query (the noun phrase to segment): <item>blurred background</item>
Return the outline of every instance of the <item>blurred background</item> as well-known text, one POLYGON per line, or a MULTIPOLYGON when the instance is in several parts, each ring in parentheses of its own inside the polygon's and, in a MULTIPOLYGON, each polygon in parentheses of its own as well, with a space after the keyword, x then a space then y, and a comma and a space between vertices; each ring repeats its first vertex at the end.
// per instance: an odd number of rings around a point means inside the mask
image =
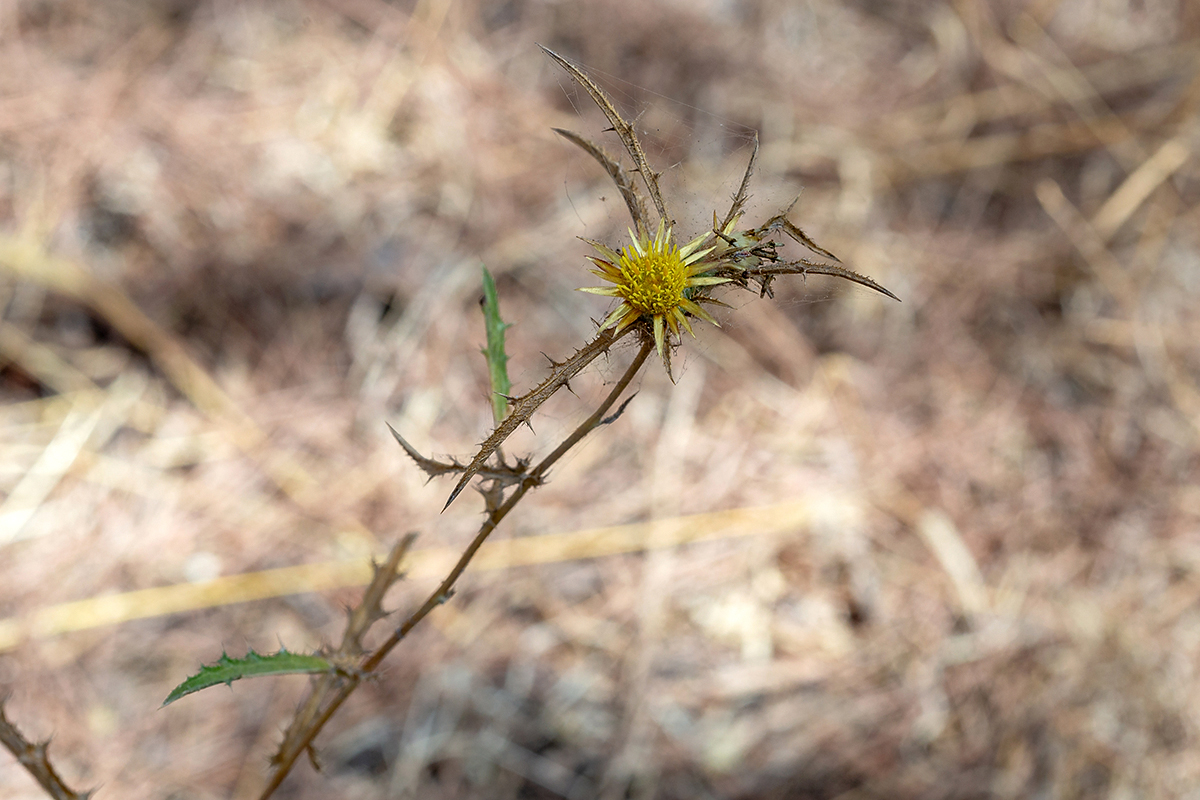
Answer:
MULTIPOLYGON (((592 284, 579 235, 620 245, 628 220, 619 197, 594 161, 550 130, 569 127, 618 150, 588 101, 534 43, 582 63, 637 122, 686 241, 726 210, 758 130, 763 145, 747 224, 764 222, 804 190, 792 217, 817 241, 903 299, 815 278, 778 281, 774 301, 742 292, 678 352, 675 384, 654 364, 623 418, 589 437, 513 515, 458 587, 317 740, 324 773, 300 763, 279 798, 1160 798, 1194 796, 1200 777, 1200 464, 1198 460, 1200 301, 1200 6, 1183 0, 575 2, 548 0, 317 0, 274 3, 8 0, 0 8, 0 673, 9 716, 32 738, 55 736, 51 753, 70 785, 114 798, 252 798, 262 789, 267 760, 307 685, 303 677, 236 683, 158 708, 171 687, 220 655, 334 643, 365 578, 362 560, 419 531, 409 577, 387 601, 402 614, 420 602, 479 524, 480 499, 468 491, 443 515, 448 481, 427 482, 386 432, 386 419, 426 454, 467 456, 490 428, 479 265, 496 274, 517 392, 589 337, 608 307, 574 288, 592 284)), ((544 409, 508 449, 542 455, 587 414, 632 356, 620 348, 544 409)), ((0 754, 0 798, 42 796, 8 753, 0 754)))

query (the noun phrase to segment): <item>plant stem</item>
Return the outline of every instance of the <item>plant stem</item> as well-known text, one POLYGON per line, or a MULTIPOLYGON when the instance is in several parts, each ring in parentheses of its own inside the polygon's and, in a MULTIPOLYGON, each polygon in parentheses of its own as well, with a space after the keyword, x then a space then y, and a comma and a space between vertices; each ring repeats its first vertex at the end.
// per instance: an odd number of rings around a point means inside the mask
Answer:
POLYGON ((303 735, 297 737, 287 753, 280 751, 275 772, 259 800, 267 800, 286 778, 298 756, 310 747, 314 738, 366 676, 372 672, 401 640, 435 608, 449 599, 455 584, 486 539, 505 517, 530 490, 542 484, 545 473, 566 453, 601 423, 605 415, 638 373, 655 347, 653 339, 647 336, 638 353, 621 378, 594 412, 571 433, 560 445, 533 468, 502 505, 491 511, 473 540, 448 575, 413 614, 384 642, 361 663, 358 673, 344 677, 344 683, 329 704, 303 735))
POLYGON ((51 765, 48 756, 48 742, 34 744, 27 740, 15 726, 7 718, 4 711, 4 703, 8 698, 4 697, 0 699, 0 742, 33 777, 53 800, 85 800, 92 792, 77 793, 69 788, 51 765))

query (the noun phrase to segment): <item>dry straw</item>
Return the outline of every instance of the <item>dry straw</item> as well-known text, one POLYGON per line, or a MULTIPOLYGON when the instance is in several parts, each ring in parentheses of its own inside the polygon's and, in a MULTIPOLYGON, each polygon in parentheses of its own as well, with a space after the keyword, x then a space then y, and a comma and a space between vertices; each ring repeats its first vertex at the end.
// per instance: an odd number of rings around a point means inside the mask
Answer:
MULTIPOLYGON (((818 179, 809 191, 864 215, 838 214, 836 251, 871 274, 905 276, 903 311, 862 326, 855 303, 819 306, 801 319, 781 304, 762 303, 705 345, 709 355, 740 370, 698 417, 677 479, 733 505, 850 485, 867 523, 827 538, 805 513, 783 520, 814 532, 735 549, 713 544, 671 555, 675 578, 659 596, 667 621, 656 628, 621 622, 645 591, 635 559, 497 577, 502 592, 536 591, 537 626, 500 599, 442 609, 431 621, 476 681, 463 690, 436 644, 379 679, 378 714, 407 716, 404 768, 420 794, 467 752, 502 753, 501 774, 522 762, 560 765, 564 797, 573 778, 622 747, 620 735, 563 736, 560 754, 532 754, 532 739, 565 730, 580 707, 626 722, 639 708, 654 710, 612 771, 690 777, 718 796, 779 796, 789 791, 845 797, 1177 797, 1196 784, 1196 553, 1196 328, 1189 267, 1195 251, 1196 128, 1200 56, 1193 14, 1149 44, 1135 28, 1170 4, 1097 5, 1095 19, 1072 20, 1084 4, 1049 3, 929 5, 924 23, 896 25, 841 3, 813 4, 813 13, 850 14, 801 50, 781 51, 784 4, 756 18, 693 29, 647 23, 649 74, 705 42, 705 57, 737 66, 706 85, 770 110, 759 172, 818 179), (442 686, 447 707, 496 695, 494 665, 543 671, 529 690, 504 686, 503 695, 528 701, 519 714, 488 710, 424 737, 429 686, 442 686), (722 604, 751 583, 729 564, 761 550, 753 571, 784 576, 732 635, 769 644, 770 660, 738 659, 722 604), (589 697, 563 709, 545 687, 570 683, 575 665, 597 665, 589 697), (556 596, 558 575, 598 574, 605 588, 582 603, 556 596), (539 657, 514 632, 561 636, 552 658, 539 657), (699 462, 709 446, 739 462, 738 480, 699 462), (906 53, 882 95, 871 95, 887 53, 906 53), (485 624, 500 635, 471 638, 485 624)), ((286 399, 245 390, 221 353, 212 365, 138 288, 135 266, 102 281, 70 259, 58 239, 1 235, 0 262, 19 288, 88 312, 120 338, 93 351, 58 343, 44 320, 9 313, 0 329, 0 356, 49 396, 5 407, 9 547, 13 636, 51 632, 69 611, 89 625, 371 579, 363 558, 182 585, 177 565, 195 546, 186 520, 172 519, 172 554, 94 549, 83 556, 62 544, 124 532, 106 521, 76 527, 67 509, 121 511, 172 493, 205 537, 238 537, 225 566, 233 571, 290 563, 359 530, 360 554, 376 540, 353 520, 376 495, 404 504, 378 447, 350 467, 289 452, 299 415, 286 399), (256 473, 234 500, 257 515, 247 530, 205 476, 256 473), (315 520, 315 535, 280 549, 281 534, 315 520), (139 436, 135 455, 114 445, 115 427, 139 436), (97 378, 94 356, 126 358, 97 378), (158 376, 140 376, 139 351, 158 376)), ((305 75, 252 119, 197 85, 186 58, 183 84, 143 52, 162 37, 142 36, 99 65, 115 78, 95 93, 82 64, 31 82, 21 63, 47 64, 38 15, 0 44, 19 42, 0 123, 17 163, 41 159, 40 141, 53 175, 78 175, 87 152, 39 121, 62 117, 64 129, 102 142, 104 166, 140 135, 184 165, 216 159, 205 179, 254 219, 270 206, 246 186, 238 141, 214 145, 211 131, 241 129, 256 142, 279 135, 270 126, 319 93, 305 75), (116 122, 76 116, 75 89, 103 105, 109 90, 116 122), (105 140, 92 130, 133 132, 105 140)), ((63 721, 145 691, 143 666, 108 657, 116 646, 142 653, 151 635, 166 653, 242 633, 236 619, 278 613, 294 606, 270 603, 33 642, 6 656, 22 679, 8 711, 30 733, 59 732, 53 752, 69 781, 88 758, 86 725, 63 721), (64 683, 92 688, 63 696, 64 683)), ((251 708, 246 693, 173 708, 103 739, 107 785, 178 784, 226 794, 229 763, 258 792, 262 759, 293 699, 283 690, 270 709, 251 708), (211 723, 241 732, 206 750, 181 737, 211 723), (257 746, 244 724, 261 709, 257 746), (172 765, 155 760, 170 741, 172 765)), ((317 15, 297 50, 322 55, 356 14, 349 57, 369 29, 384 43, 360 80, 386 106, 394 62, 412 101, 418 64, 463 84, 484 75, 472 103, 521 109, 520 86, 498 82, 509 49, 440 2, 417 4, 414 20, 386 4, 338 3, 332 24, 317 15), (422 24, 416 55, 390 49, 422 24)), ((618 528, 483 544, 470 569, 652 548, 658 530, 618 528)), ((167 169, 159 186, 172 201, 138 219, 160 238, 149 247, 154 262, 187 269, 172 253, 229 252, 167 223, 204 210, 187 175, 167 169)), ((379 363, 454 362, 422 328, 421 300, 392 334, 369 340, 379 363)), ((522 287, 510 257, 541 234, 500 214, 486 259, 522 287)), ((596 161, 642 198, 651 242, 662 218, 625 154, 596 161)), ((477 263, 445 248, 464 268, 435 275, 420 297, 454 297, 477 263)), ((51 180, 58 211, 29 229, 55 230, 90 206, 51 180)), ((445 576, 458 551, 409 552, 408 576, 445 576)), ((408 170, 461 190, 463 170, 423 168, 464 151, 446 146, 408 170)), ((471 145, 472 158, 499 165, 531 131, 471 145)), ((554 39, 587 42, 586 58, 601 63, 606 43, 560 17, 554 39)), ((316 411, 339 454, 353 450, 333 404, 316 411)), ((394 369, 370 391, 374 399, 431 378, 394 369)), ((201 23, 188 28, 189 52, 223 58, 201 23)), ((630 323, 622 342, 654 341, 653 317, 630 323)), ((473 185, 488 199, 516 194, 490 174, 473 185)), ((414 401, 397 428, 429 440, 414 401)), ((641 422, 631 416, 605 435, 610 444, 641 422)), ((571 227, 560 217, 544 228, 558 242, 571 227)), ((705 232, 671 226, 676 245, 705 232)), ((471 120, 456 107, 442 132, 471 120)), ((664 355, 677 341, 664 314, 664 355)), ((713 300, 734 289, 734 280, 710 287, 713 300)), ((328 792, 325 778, 300 791, 328 792)))

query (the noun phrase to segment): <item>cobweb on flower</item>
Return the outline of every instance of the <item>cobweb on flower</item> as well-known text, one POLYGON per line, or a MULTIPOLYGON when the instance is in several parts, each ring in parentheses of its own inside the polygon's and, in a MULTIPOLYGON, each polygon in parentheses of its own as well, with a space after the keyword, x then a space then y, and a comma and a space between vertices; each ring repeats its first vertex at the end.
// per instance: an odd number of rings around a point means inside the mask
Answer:
MULTIPOLYGON (((584 65, 580 66, 609 96, 623 116, 633 123, 651 166, 660 172, 659 182, 680 241, 686 241, 711 228, 713 210, 723 216, 740 181, 753 147, 755 129, 691 104, 685 103, 584 65)), ((574 204, 598 199, 609 210, 601 222, 624 235, 630 219, 618 192, 599 166, 565 139, 562 146, 580 154, 571 158, 572 172, 564 181, 564 189, 574 204)), ((573 109, 577 121, 567 126, 605 148, 609 153, 631 167, 630 161, 604 116, 584 90, 577 86, 564 72, 557 75, 560 88, 573 109)))

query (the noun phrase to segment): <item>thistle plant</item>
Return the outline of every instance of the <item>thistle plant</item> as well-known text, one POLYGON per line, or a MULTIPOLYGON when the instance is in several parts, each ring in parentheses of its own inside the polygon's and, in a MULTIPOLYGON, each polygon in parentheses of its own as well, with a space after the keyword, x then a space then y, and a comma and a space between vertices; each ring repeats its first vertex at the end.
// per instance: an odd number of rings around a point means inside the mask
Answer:
POLYGON ((487 537, 530 491, 544 483, 549 469, 594 429, 617 420, 632 397, 611 411, 654 353, 672 378, 672 359, 685 331, 694 336, 693 320, 719 325, 705 306, 726 306, 713 292, 733 289, 756 291, 760 297, 773 297, 772 283, 781 276, 819 274, 845 279, 898 299, 876 281, 845 268, 833 254, 819 246, 788 217, 796 201, 758 227, 740 228, 758 151, 757 136, 738 190, 723 219, 713 214, 712 227, 679 246, 674 222, 633 124, 621 115, 606 93, 577 66, 545 47, 541 49, 589 94, 607 118, 633 165, 629 166, 577 132, 554 129, 601 164, 621 194, 631 217, 628 242, 619 247, 584 239, 594 249, 592 273, 609 285, 580 289, 618 301, 598 324, 597 334, 561 361, 552 361, 548 376, 520 396, 511 396, 504 340, 506 325, 500 317, 495 285, 484 271, 484 310, 488 342, 484 351, 491 379, 494 428, 468 462, 436 460, 422 455, 389 425, 389 430, 406 453, 428 477, 458 476, 444 507, 448 507, 476 477, 485 508, 484 522, 450 573, 381 645, 366 653, 362 642, 367 629, 386 616, 381 600, 394 581, 413 537, 406 537, 377 568, 361 604, 351 611, 342 643, 335 649, 313 654, 249 654, 243 658, 223 657, 177 687, 167 699, 168 703, 201 689, 247 677, 293 673, 317 674, 309 694, 294 717, 274 758, 274 771, 262 797, 270 797, 303 753, 315 761, 312 740, 348 697, 427 614, 452 597, 455 584, 487 537), (639 344, 633 359, 593 412, 547 455, 539 459, 506 456, 501 446, 520 425, 529 423, 537 410, 592 362, 629 337, 639 344), (811 254, 795 257, 783 254, 789 240, 811 254))
MULTIPOLYGON (((535 388, 513 401, 511 413, 497 425, 467 466, 441 465, 436 473, 420 462, 430 475, 457 472, 460 476, 446 503, 447 508, 475 476, 483 472, 502 443, 547 400, 597 357, 610 351, 619 339, 634 332, 643 344, 638 356, 618 385, 623 389, 641 368, 649 349, 656 349, 670 377, 672 352, 678 347, 681 327, 694 335, 688 316, 718 324, 702 305, 727 305, 711 295, 715 287, 727 284, 744 289, 757 288, 760 297, 773 297, 772 283, 780 275, 825 274, 861 284, 897 300, 896 296, 872 279, 841 266, 840 259, 818 245, 787 217, 797 201, 759 227, 739 230, 759 149, 757 135, 742 181, 722 222, 713 214, 713 228, 678 249, 672 244, 674 223, 659 187, 660 173, 652 171, 633 124, 622 116, 606 93, 576 65, 540 44, 542 51, 569 74, 602 110, 634 165, 631 169, 620 163, 601 146, 572 131, 554 130, 589 154, 605 169, 623 198, 632 219, 631 244, 619 250, 585 239, 602 257, 588 257, 599 269, 592 271, 614 286, 581 290, 619 298, 621 302, 600 325, 598 334, 564 361, 552 363, 551 373, 535 388), (827 261, 816 261, 808 257, 786 258, 771 235, 780 232, 827 261), (636 173, 653 204, 658 223, 653 223, 636 173)), ((540 483, 544 469, 509 474, 502 459, 490 468, 501 470, 512 483, 540 483)))

